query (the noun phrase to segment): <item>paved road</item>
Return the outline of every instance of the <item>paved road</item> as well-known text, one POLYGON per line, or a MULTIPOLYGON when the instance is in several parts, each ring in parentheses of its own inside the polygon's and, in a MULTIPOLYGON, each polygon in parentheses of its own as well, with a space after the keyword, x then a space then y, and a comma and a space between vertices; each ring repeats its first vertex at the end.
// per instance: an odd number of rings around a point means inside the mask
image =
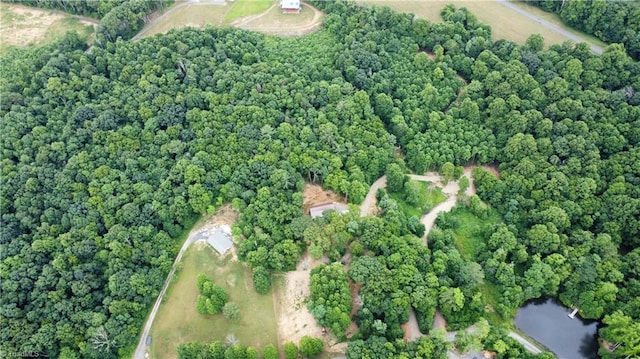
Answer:
POLYGON ((603 48, 591 44, 580 36, 574 34, 565 30, 560 27, 545 20, 533 14, 526 10, 521 8, 506 0, 498 0, 499 3, 508 8, 534 21, 542 26, 563 36, 577 43, 581 42, 585 42, 590 45, 591 51, 599 55, 603 54, 603 48))
POLYGON ((536 346, 529 342, 529 341, 518 334, 514 332, 509 332, 508 336, 516 340, 522 344, 526 349, 532 353, 537 354, 541 353, 542 351, 536 346))
POLYGON ((174 275, 177 266, 187 248, 193 243, 199 239, 197 231, 190 234, 188 239, 184 243, 178 254, 166 279, 163 287, 147 319, 137 347, 134 353, 133 359, 144 359, 147 351, 146 338, 148 337, 150 329, 157 313, 157 311, 168 288, 174 275))

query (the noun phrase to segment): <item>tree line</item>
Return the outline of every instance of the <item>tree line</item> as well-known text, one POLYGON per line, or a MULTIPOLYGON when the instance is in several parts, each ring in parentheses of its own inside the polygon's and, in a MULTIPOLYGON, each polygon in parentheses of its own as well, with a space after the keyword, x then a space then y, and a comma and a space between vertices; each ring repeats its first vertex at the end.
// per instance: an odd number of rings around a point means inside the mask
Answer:
POLYGON ((622 43, 630 55, 637 60, 640 59, 640 5, 634 1, 577 0, 554 1, 550 0, 525 0, 526 2, 539 7, 546 11, 556 13, 568 25, 576 28, 594 36, 608 43, 622 43))

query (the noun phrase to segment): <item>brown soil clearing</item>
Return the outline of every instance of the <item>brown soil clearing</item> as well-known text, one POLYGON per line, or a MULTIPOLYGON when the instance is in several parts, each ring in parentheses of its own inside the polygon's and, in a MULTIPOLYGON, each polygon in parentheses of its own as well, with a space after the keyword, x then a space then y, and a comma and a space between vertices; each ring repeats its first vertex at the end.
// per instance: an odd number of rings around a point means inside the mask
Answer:
POLYGON ((47 29, 55 22, 63 18, 63 15, 44 10, 29 8, 24 6, 14 5, 10 7, 3 7, 6 11, 10 11, 14 17, 13 21, 7 21, 3 20, 0 26, 0 33, 8 35, 11 34, 10 36, 2 36, 2 41, 4 45, 17 46, 23 46, 29 44, 33 44, 44 38, 47 29))
POLYGON ((310 294, 309 281, 310 283, 310 271, 323 262, 328 262, 327 258, 313 262, 306 253, 297 266, 296 270, 276 277, 276 281, 279 281, 274 292, 274 301, 276 309, 278 332, 278 337, 281 343, 290 342, 298 343, 303 336, 308 336, 320 338, 325 342, 325 348, 332 348, 337 342, 334 336, 328 333, 323 333, 321 328, 308 310, 306 305, 310 294))
POLYGON ((307 215, 309 208, 315 205, 326 203, 337 202, 344 202, 344 199, 339 195, 332 191, 323 189, 320 185, 306 183, 303 192, 303 212, 307 215))

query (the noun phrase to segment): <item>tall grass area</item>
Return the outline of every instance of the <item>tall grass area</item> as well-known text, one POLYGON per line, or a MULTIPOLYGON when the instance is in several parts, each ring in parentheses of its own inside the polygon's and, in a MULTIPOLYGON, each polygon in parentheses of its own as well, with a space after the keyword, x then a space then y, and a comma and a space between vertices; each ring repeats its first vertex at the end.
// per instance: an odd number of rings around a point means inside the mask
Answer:
MULTIPOLYGON (((499 212, 491 208, 486 208, 486 214, 482 218, 473 213, 470 208, 458 207, 448 214, 451 218, 452 223, 457 224, 452 228, 454 233, 456 241, 456 247, 461 255, 465 260, 477 262, 480 251, 484 250, 484 238, 491 233, 492 228, 503 221, 499 212)), ((491 325, 496 325, 506 327, 512 327, 511 321, 505 320, 496 312, 491 309, 497 307, 500 294, 496 286, 492 283, 485 280, 479 289, 486 301, 492 308, 488 308, 485 317, 491 325)))
POLYGON ((481 218, 473 213, 467 208, 457 208, 449 214, 453 221, 457 225, 453 229, 456 239, 456 247, 464 259, 475 261, 480 251, 484 246, 484 235, 490 232, 494 225, 502 222, 501 215, 495 210, 491 208, 486 209, 487 213, 486 218, 481 218))
POLYGON ((243 264, 232 259, 231 254, 221 258, 207 243, 195 243, 185 253, 178 273, 159 309, 151 330, 152 340, 149 353, 152 358, 176 358, 176 347, 182 343, 197 341, 205 343, 216 341, 223 342, 228 334, 234 334, 241 344, 253 346, 260 349, 269 344, 277 344, 276 321, 272 294, 258 295, 253 288, 250 270, 243 264), (229 300, 239 304, 241 320, 236 324, 230 322, 221 314, 210 316, 201 315, 195 310, 196 299, 199 293, 196 284, 196 277, 202 272, 211 278, 229 294, 229 300))
POLYGON ((88 43, 92 43, 95 37, 95 31, 93 26, 84 24, 77 18, 73 17, 66 17, 53 23, 48 29, 42 42, 45 43, 49 43, 54 41, 62 36, 69 31, 76 31, 82 40, 88 43))
POLYGON ((432 182, 426 182, 409 180, 402 192, 394 193, 389 193, 390 197, 397 202, 398 206, 406 215, 420 217, 428 212, 440 203, 446 200, 446 198, 439 187, 428 189, 432 182), (408 190, 409 186, 414 186, 412 190, 408 190))
POLYGON ((235 0, 230 10, 226 15, 224 20, 225 24, 228 24, 239 18, 251 15, 259 14, 265 11, 275 3, 273 0, 235 0))

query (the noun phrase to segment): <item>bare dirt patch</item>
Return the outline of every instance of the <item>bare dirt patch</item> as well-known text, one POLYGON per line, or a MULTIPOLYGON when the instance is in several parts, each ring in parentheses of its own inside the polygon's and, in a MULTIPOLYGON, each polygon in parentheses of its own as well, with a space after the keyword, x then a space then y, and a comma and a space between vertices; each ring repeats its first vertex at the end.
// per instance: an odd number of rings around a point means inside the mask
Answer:
POLYGON ((303 212, 308 213, 310 207, 320 204, 334 202, 345 202, 342 196, 339 195, 332 191, 323 189, 320 185, 306 183, 303 192, 303 212))
POLYGON ((201 219, 201 223, 198 229, 208 226, 230 225, 236 222, 238 218, 239 213, 233 209, 230 204, 226 204, 216 209, 214 215, 206 215, 201 219))
POLYGON ((318 326, 315 319, 308 311, 306 305, 307 300, 310 294, 309 289, 309 271, 292 271, 276 278, 280 281, 277 293, 274 293, 274 300, 276 308, 278 335, 281 341, 289 341, 298 343, 303 336, 322 337, 322 328, 318 326))
POLYGON ((435 58, 435 53, 431 51, 423 50, 417 52, 422 53, 423 53, 427 55, 427 56, 430 60, 434 60, 435 58))
POLYGON ((497 178, 499 179, 500 177, 500 173, 498 167, 495 165, 483 165, 485 166, 481 166, 481 168, 493 174, 497 178))
POLYGON ((305 254, 297 266, 296 270, 274 277, 277 283, 274 289, 274 302, 276 309, 278 332, 278 337, 281 343, 290 342, 298 343, 303 336, 310 336, 320 338, 325 342, 325 348, 332 348, 337 342, 336 338, 332 335, 328 333, 323 333, 322 329, 308 310, 306 305, 310 294, 310 271, 322 263, 329 263, 328 259, 324 258, 320 260, 311 260, 308 254, 305 254))
POLYGON ((19 5, 10 5, 3 4, 1 8, 2 12, 2 22, 0 25, 0 32, 3 44, 11 46, 22 46, 36 43, 44 37, 47 30, 53 23, 63 18, 63 15, 44 10, 30 8, 19 5))
POLYGON ((401 325, 402 328, 405 334, 403 339, 408 342, 414 341, 418 339, 423 335, 420 331, 419 327, 415 313, 415 311, 412 307, 409 312, 409 320, 405 323, 401 325))

